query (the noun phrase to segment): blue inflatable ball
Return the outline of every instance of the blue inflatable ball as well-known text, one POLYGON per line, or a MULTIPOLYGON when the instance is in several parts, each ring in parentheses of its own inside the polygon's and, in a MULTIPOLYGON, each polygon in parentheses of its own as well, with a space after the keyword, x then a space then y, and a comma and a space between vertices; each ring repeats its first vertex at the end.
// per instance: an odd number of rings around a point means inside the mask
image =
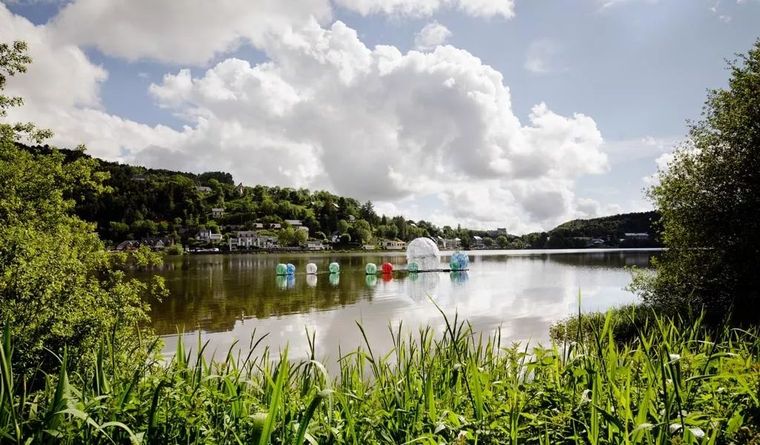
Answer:
POLYGON ((296 270, 295 266, 293 264, 289 263, 288 263, 286 267, 287 269, 287 275, 294 275, 296 270))
POLYGON ((452 254, 450 262, 450 269, 453 271, 458 271, 465 270, 469 268, 469 257, 465 254, 459 251, 457 251, 452 254))

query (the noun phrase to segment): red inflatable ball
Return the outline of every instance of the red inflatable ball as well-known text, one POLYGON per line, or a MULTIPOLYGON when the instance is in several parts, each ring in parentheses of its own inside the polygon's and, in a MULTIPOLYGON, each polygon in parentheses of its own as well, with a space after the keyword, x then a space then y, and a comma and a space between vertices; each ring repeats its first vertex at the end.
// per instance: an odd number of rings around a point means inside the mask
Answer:
POLYGON ((385 274, 392 274, 393 270, 393 266, 391 263, 385 262, 387 263, 382 264, 382 273, 385 274))

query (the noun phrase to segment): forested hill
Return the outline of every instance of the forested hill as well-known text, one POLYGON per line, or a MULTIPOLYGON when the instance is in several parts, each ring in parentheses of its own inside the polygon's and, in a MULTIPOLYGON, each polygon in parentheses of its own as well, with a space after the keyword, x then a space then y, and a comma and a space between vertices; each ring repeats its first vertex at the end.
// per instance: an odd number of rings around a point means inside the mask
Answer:
MULTIPOLYGON (((287 227, 286 220, 298 220, 309 229, 310 236, 319 239, 329 239, 334 232, 342 235, 346 244, 364 243, 376 238, 409 240, 419 236, 466 236, 466 231, 458 232, 448 227, 440 229, 425 221, 408 221, 400 216, 380 216, 374 210, 371 202, 361 203, 355 199, 339 196, 326 191, 236 184, 231 174, 223 172, 208 172, 199 174, 147 168, 97 160, 97 170, 109 173, 105 184, 110 188, 107 193, 77 199, 77 212, 83 219, 97 223, 97 230, 103 239, 117 242, 127 239, 139 239, 153 237, 166 237, 185 242, 204 229, 218 234, 226 230, 244 230, 281 224, 283 228, 287 227)), ((91 156, 82 151, 59 149, 60 153, 68 160, 91 156)), ((48 146, 22 147, 39 155, 49 155, 53 152, 48 146)))
POLYGON ((659 235, 660 231, 659 224, 660 214, 655 211, 628 213, 590 219, 579 219, 566 222, 551 230, 548 234, 556 244, 559 240, 578 239, 601 239, 608 243, 613 240, 626 240, 629 245, 653 246, 660 245, 659 235), (648 238, 644 238, 643 234, 647 234, 648 238))
MULTIPOLYGON (((195 242, 202 231, 230 236, 236 231, 255 229, 260 235, 276 237, 281 245, 298 245, 304 242, 299 231, 288 231, 289 221, 296 220, 308 229, 308 237, 320 240, 337 241, 346 247, 378 242, 382 239, 398 239, 407 241, 420 236, 440 237, 449 240, 460 240, 463 248, 516 248, 589 247, 592 238, 604 240, 606 246, 620 245, 627 232, 649 233, 653 236, 648 242, 635 245, 656 245, 656 214, 652 212, 625 214, 587 220, 576 220, 565 223, 548 232, 528 234, 520 237, 506 234, 504 229, 489 231, 474 231, 463 228, 438 227, 427 221, 410 221, 401 216, 377 215, 371 202, 361 203, 355 199, 336 195, 326 191, 314 191, 284 187, 248 186, 236 182, 230 173, 210 172, 198 174, 133 166, 94 159, 97 171, 106 172, 108 191, 97 195, 77 195, 77 212, 83 219, 94 222, 101 237, 115 244, 130 239, 162 238, 187 245, 195 242)), ((60 149, 59 153, 68 160, 91 157, 82 151, 60 149)), ((54 151, 46 146, 24 147, 27 151, 42 155, 51 155, 54 151)))

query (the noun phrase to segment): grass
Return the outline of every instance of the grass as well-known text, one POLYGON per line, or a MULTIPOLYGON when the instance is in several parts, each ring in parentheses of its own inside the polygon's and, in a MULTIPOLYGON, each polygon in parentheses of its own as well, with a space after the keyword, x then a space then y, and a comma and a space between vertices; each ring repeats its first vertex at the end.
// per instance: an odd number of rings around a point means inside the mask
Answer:
POLYGON ((76 367, 64 353, 59 374, 42 376, 43 385, 35 392, 26 383, 41 376, 14 377, 12 340, 6 331, 0 351, 0 443, 97 443, 364 444, 437 444, 442 443, 515 444, 519 443, 646 444, 674 443, 693 444, 760 443, 760 340, 757 332, 731 329, 705 331, 698 321, 690 325, 655 317, 637 332, 636 339, 625 343, 614 341, 614 317, 608 314, 602 323, 594 325, 585 341, 557 343, 547 349, 501 345, 498 332, 488 338, 473 333, 468 323, 447 319, 443 333, 426 329, 410 334, 399 326, 389 331, 395 348, 381 356, 372 350, 361 326, 356 326, 366 345, 340 357, 337 375, 331 376, 316 358, 313 333, 309 335, 311 355, 307 360, 289 361, 285 349, 277 358, 260 345, 263 336, 253 336, 246 355, 234 355, 232 347, 223 359, 206 361, 204 343, 189 349, 180 342, 175 356, 166 363, 156 354, 147 360, 137 357, 130 366, 115 366, 119 346, 105 338, 93 365, 76 367))

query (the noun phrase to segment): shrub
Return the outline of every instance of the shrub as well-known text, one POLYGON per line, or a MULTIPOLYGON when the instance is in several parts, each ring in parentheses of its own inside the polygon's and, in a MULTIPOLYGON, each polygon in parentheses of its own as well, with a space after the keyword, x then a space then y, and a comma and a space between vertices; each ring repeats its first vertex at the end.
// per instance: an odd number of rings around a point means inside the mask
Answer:
POLYGON ((649 190, 649 195, 661 213, 664 243, 669 248, 656 263, 658 273, 649 279, 639 281, 638 290, 646 302, 675 313, 689 307, 703 307, 712 321, 722 319, 731 307, 737 319, 756 322, 759 318, 760 278, 756 266, 760 244, 760 115, 760 39, 750 51, 729 64, 730 75, 728 88, 710 91, 704 108, 702 120, 691 125, 687 142, 677 150, 667 169, 659 172, 659 183, 649 190))

